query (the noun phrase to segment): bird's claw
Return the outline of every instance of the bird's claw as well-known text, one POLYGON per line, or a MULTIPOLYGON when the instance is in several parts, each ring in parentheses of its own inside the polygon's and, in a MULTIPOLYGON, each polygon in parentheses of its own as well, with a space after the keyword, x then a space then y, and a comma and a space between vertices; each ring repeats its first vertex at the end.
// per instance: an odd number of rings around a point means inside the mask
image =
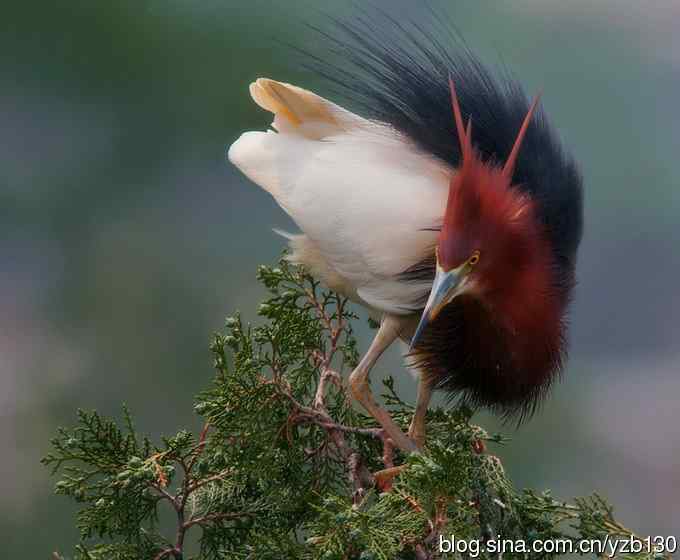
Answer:
POLYGON ((391 488, 393 479, 401 473, 405 469, 407 465, 402 465, 400 466, 387 468, 373 473, 376 488, 383 492, 388 492, 391 488))

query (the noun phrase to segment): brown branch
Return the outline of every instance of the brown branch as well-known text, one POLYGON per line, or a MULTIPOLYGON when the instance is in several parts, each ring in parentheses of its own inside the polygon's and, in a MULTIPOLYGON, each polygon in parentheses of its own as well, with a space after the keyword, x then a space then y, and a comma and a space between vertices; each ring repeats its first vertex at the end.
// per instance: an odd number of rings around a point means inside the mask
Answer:
POLYGON ((326 367, 322 371, 320 375, 318 384, 313 403, 313 408, 321 411, 326 412, 325 403, 325 393, 327 384, 334 374, 326 367))
POLYGON ((356 493, 361 493, 365 487, 373 487, 374 483, 373 477, 361 459, 361 456, 352 448, 347 443, 344 433, 349 430, 337 429, 334 424, 332 428, 326 428, 328 436, 344 460, 347 470, 354 485, 356 493))
POLYGON ((382 428, 364 428, 348 426, 332 422, 327 422, 321 419, 318 419, 314 417, 308 417, 304 415, 300 415, 300 418, 307 420, 307 423, 311 423, 327 430, 336 430, 347 433, 370 436, 384 441, 384 434, 382 428))
POLYGON ((176 511, 180 505, 177 500, 177 497, 171 494, 156 482, 152 482, 151 485, 155 490, 159 492, 159 497, 163 499, 168 500, 176 511))
POLYGON ((166 487, 169 481, 167 477, 163 471, 161 466, 159 460, 164 458, 170 451, 165 451, 163 452, 157 453, 149 457, 146 461, 150 462, 153 467, 156 474, 158 486, 162 488, 166 487))
POLYGON ((206 478, 198 480, 193 482, 193 484, 188 484, 186 488, 186 495, 187 497, 196 490, 206 485, 218 480, 222 480, 228 475, 232 473, 232 469, 230 467, 229 469, 225 469, 216 474, 210 476, 206 478))
POLYGON ((187 472, 191 472, 194 466, 197 459, 202 453, 205 448, 207 436, 210 427, 210 423, 206 422, 204 425, 200 434, 198 443, 190 453, 191 458, 187 466, 187 472))
POLYGON ((326 390, 329 382, 334 383, 340 390, 345 391, 341 376, 329 367, 337 351, 340 338, 345 329, 345 323, 342 317, 346 300, 338 299, 335 324, 332 317, 326 312, 325 303, 321 303, 314 290, 304 289, 308 299, 316 310, 319 318, 329 333, 329 346, 325 353, 317 352, 312 356, 316 361, 320 370, 319 380, 311 406, 306 406, 296 400, 288 390, 283 390, 284 395, 292 402, 296 412, 295 421, 300 421, 317 425, 326 431, 328 438, 333 444, 345 464, 349 476, 355 489, 355 495, 365 493, 365 488, 374 485, 373 477, 361 460, 360 455, 350 447, 345 438, 345 433, 360 433, 380 438, 379 430, 355 428, 341 425, 334 421, 328 412, 325 405, 326 390))
POLYGON ((430 555, 421 544, 415 546, 415 555, 417 560, 430 560, 430 555))
POLYGON ((319 318, 323 321, 324 325, 329 332, 333 332, 333 327, 329 317, 328 317, 323 306, 319 301, 315 291, 308 288, 303 288, 304 291, 308 299, 312 305, 317 311, 319 318))
POLYGON ((177 511, 177 518, 178 520, 177 524, 176 541, 175 545, 174 554, 176 560, 182 560, 183 556, 183 548, 186 531, 185 524, 185 511, 186 497, 182 501, 182 506, 177 511))
MULTIPOLYGON (((384 437, 384 434, 382 434, 383 438, 383 457, 382 457, 385 469, 389 469, 394 467, 394 446, 393 442, 390 438, 384 437)), ((382 433, 382 429, 378 431, 382 433)))
POLYGON ((353 497, 353 508, 358 508, 366 494, 366 486, 372 486, 372 480, 369 473, 367 478, 368 470, 363 466, 361 457, 359 453, 353 452, 347 460, 347 468, 350 481, 354 489, 352 499, 353 497))
POLYGON ((175 555, 177 551, 173 548, 168 548, 158 553, 154 558, 154 560, 162 560, 162 559, 170 556, 171 555, 175 555))
MULTIPOLYGON (((384 472, 388 472, 394 469, 394 446, 393 442, 390 438, 384 437, 383 440, 383 461, 385 469, 384 472)), ((381 491, 386 492, 390 491, 393 485, 393 478, 387 477, 381 487, 381 491)))
POLYGON ((445 527, 448 520, 447 513, 447 509, 448 501, 446 497, 441 496, 435 500, 435 509, 434 518, 429 520, 430 532, 424 539, 423 544, 429 547, 436 542, 440 535, 443 528, 445 527))

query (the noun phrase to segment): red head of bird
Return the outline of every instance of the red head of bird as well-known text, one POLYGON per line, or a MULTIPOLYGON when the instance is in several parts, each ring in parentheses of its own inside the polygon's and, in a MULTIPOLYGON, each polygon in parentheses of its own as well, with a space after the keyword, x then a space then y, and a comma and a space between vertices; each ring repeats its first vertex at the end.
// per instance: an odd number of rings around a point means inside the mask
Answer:
MULTIPOLYGON (((448 198, 436 251, 436 266, 433 286, 416 332, 411 341, 411 349, 420 362, 427 364, 426 371, 442 383, 476 375, 477 379, 470 400, 501 409, 506 413, 523 412, 535 402, 560 366, 563 341, 562 316, 566 302, 554 280, 554 266, 545 229, 536 210, 535 201, 513 183, 513 171, 526 133, 537 106, 539 97, 535 98, 526 115, 504 165, 482 160, 475 150, 471 118, 464 127, 454 83, 449 80, 452 105, 462 162, 450 182, 448 198), (462 337, 466 346, 457 358, 441 347, 460 337, 463 323, 470 333, 462 337), (448 356, 443 363, 439 363, 442 353, 448 356), (457 332, 449 338, 446 333, 457 332)), ((458 391, 466 389, 458 380, 458 391)))

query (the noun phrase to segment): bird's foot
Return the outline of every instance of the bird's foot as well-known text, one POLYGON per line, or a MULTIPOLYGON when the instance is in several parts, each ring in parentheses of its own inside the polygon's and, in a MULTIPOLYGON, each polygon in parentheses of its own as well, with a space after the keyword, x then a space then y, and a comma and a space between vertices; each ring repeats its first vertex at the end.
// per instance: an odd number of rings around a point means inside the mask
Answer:
POLYGON ((418 445, 417 441, 413 438, 399 430, 399 432, 397 433, 393 431, 392 433, 388 432, 388 436, 391 438, 398 448, 402 450, 406 454, 417 453, 422 446, 418 445), (395 436, 399 436, 396 439, 395 436))
POLYGON ((350 375, 349 381, 352 394, 377 421, 381 426, 384 431, 386 436, 391 439, 394 445, 405 453, 411 453, 418 450, 416 442, 405 434, 392 418, 388 411, 377 404, 374 399, 365 376, 357 375, 357 370, 350 375))
POLYGON ((408 465, 401 465, 399 466, 387 468, 373 473, 376 488, 382 492, 388 492, 391 488, 393 479, 401 473, 408 465))

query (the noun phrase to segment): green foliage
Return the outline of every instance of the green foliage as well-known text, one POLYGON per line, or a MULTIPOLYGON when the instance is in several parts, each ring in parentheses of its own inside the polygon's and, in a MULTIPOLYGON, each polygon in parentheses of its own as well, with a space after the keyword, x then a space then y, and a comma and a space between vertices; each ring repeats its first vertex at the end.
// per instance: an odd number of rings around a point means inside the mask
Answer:
MULTIPOLYGON (((598 496, 565 504, 546 493, 517 492, 506 477, 499 459, 486 450, 505 441, 470 423, 469 409, 432 409, 428 414, 428 443, 424 452, 405 457, 394 451, 374 422, 351 406, 342 371, 355 365, 358 357, 350 323, 356 319, 341 296, 324 290, 301 270, 282 260, 277 268, 260 267, 257 277, 271 293, 258 311, 265 320, 259 327, 245 326, 238 315, 227 319, 224 333, 215 335, 211 345, 216 373, 213 385, 196 398, 195 410, 206 422, 198 436, 183 431, 156 444, 138 435, 126 409, 122 427, 94 412, 80 411, 75 429, 60 429, 44 462, 60 477, 55 491, 82 504, 76 520, 82 540, 75 552, 75 559, 230 559, 377 560, 438 558, 439 535, 470 539, 511 538, 527 540, 626 537, 631 533, 615 521, 610 507, 598 496), (374 473, 400 462, 404 469, 390 482, 377 484, 374 473), (164 507, 176 521, 169 533, 159 521, 164 507)), ((413 409, 396 395, 391 378, 384 380, 384 401, 399 424, 406 428, 413 409)), ((543 558, 551 555, 503 554, 507 557, 543 558)))

